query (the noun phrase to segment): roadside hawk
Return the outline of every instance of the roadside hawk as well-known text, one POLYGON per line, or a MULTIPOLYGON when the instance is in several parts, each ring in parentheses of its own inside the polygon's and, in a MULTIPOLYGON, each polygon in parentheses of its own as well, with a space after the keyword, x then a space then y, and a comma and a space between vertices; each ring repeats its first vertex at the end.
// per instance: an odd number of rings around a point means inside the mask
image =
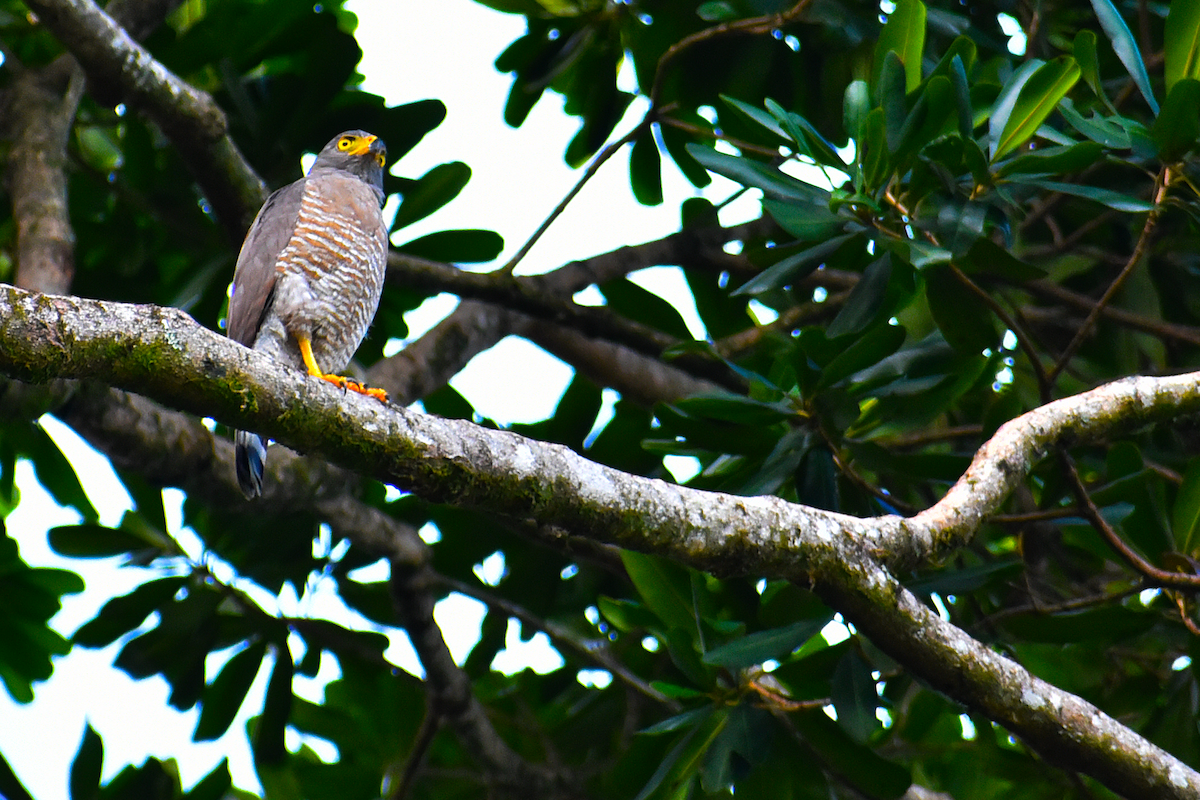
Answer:
MULTIPOLYGON (((375 136, 356 129, 336 136, 320 151, 308 175, 270 195, 250 228, 237 261, 229 304, 227 333, 231 339, 344 388, 366 394, 386 402, 386 394, 333 374, 344 369, 365 335, 378 306, 385 275, 388 234, 382 215, 385 144, 375 136)), ((235 434, 237 482, 248 499, 261 495, 267 439, 253 432, 239 431, 235 434)))

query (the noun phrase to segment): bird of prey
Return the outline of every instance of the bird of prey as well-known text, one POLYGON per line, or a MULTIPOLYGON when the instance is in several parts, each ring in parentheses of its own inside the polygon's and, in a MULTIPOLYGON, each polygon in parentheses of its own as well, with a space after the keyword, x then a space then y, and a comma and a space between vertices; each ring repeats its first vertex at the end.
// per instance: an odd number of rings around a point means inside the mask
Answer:
MULTIPOLYGON (((380 139, 359 129, 337 135, 320 151, 307 176, 270 194, 249 230, 236 264, 226 330, 231 339, 339 386, 386 401, 386 393, 338 376, 361 342, 376 312, 384 280, 389 235, 382 214, 386 146, 380 139)), ((237 482, 248 499, 261 495, 267 439, 253 432, 239 431, 235 434, 237 482)))

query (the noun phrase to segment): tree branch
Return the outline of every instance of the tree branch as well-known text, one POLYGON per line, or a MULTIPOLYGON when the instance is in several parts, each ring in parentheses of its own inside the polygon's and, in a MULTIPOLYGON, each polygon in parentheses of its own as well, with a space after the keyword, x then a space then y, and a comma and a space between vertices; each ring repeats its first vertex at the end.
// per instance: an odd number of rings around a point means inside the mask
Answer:
POLYGON ((232 239, 239 242, 266 196, 266 187, 229 137, 226 116, 209 95, 185 83, 159 63, 118 24, 90 0, 31 0, 26 4, 75 57, 93 83, 93 92, 101 102, 123 100, 156 123, 177 147, 232 239))
POLYGON ((1040 680, 940 618, 896 582, 882 562, 909 566, 966 540, 1052 444, 1065 445, 1200 411, 1200 375, 1129 379, 1047 405, 1008 423, 982 448, 968 472, 936 507, 910 520, 887 517, 864 519, 798 506, 774 497, 748 498, 694 490, 627 474, 590 462, 567 449, 453 420, 443 420, 341 392, 202 328, 176 310, 32 294, 0 286, 0 371, 23 380, 44 381, 65 377, 101 379, 195 413, 208 415, 360 469, 433 500, 558 526, 574 534, 663 555, 711 572, 807 581, 883 649, 933 685, 986 714, 1065 767, 1088 773, 1130 798, 1186 798, 1200 794, 1200 775, 1087 703, 1040 680))

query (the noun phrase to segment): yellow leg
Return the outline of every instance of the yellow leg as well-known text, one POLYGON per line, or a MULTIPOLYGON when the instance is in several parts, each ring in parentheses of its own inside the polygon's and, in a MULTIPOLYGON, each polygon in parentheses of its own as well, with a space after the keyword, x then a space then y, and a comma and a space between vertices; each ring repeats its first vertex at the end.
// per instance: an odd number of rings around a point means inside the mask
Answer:
POLYGON ((334 374, 324 373, 316 363, 312 352, 311 343, 307 338, 297 337, 299 348, 309 375, 332 383, 340 388, 346 389, 375 398, 381 402, 387 403, 387 394, 383 389, 369 388, 355 381, 334 374))

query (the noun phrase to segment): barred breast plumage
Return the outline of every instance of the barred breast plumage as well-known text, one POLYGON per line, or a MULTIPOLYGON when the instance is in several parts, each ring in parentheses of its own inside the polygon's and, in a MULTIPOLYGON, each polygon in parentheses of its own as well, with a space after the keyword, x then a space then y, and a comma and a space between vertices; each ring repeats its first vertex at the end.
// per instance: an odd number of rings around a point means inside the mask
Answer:
MULTIPOLYGON (((274 193, 259 212, 239 256, 229 308, 228 335, 239 342, 338 385, 385 399, 381 390, 367 390, 332 373, 343 370, 366 333, 378 306, 386 269, 387 229, 382 217, 382 175, 386 152, 380 139, 361 131, 350 131, 335 138, 321 151, 308 176, 274 193)), ((267 440, 255 434, 240 431, 236 436, 238 481, 247 498, 259 495, 267 440)))

